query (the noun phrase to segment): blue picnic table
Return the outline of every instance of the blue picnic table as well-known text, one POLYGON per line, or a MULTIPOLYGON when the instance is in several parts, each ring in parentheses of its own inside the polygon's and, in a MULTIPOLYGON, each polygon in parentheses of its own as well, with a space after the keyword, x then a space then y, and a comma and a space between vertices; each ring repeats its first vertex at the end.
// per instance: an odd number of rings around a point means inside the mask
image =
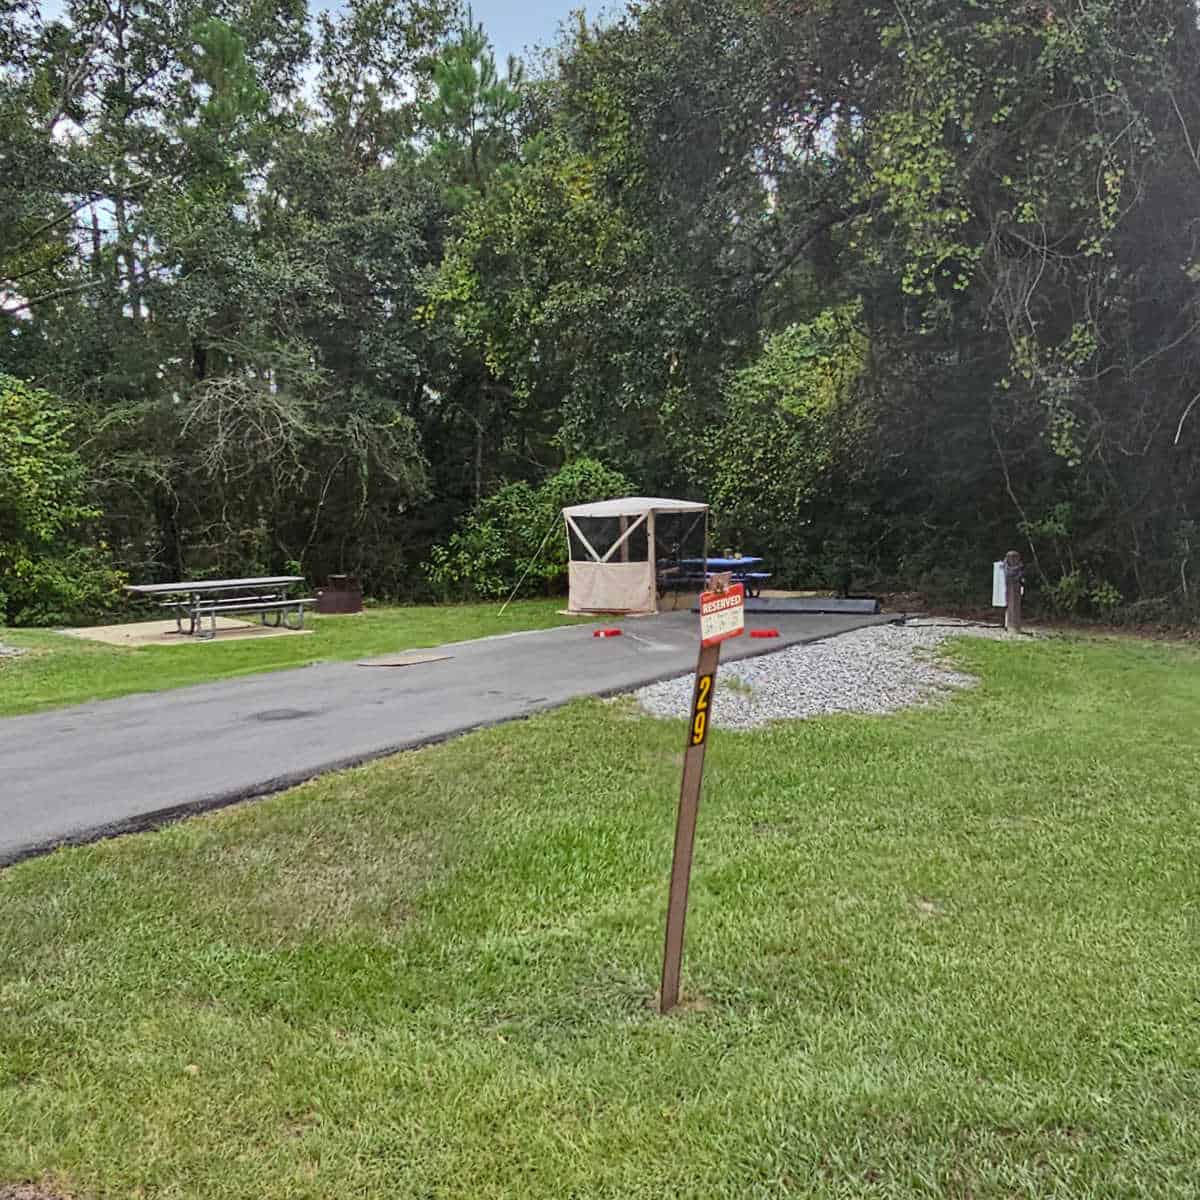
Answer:
POLYGON ((759 556, 748 555, 739 557, 717 557, 680 559, 659 563, 660 589, 672 586, 703 585, 708 575, 720 572, 731 572, 734 582, 743 583, 747 597, 758 596, 766 580, 770 578, 770 573, 752 569, 762 566, 764 559, 759 556))

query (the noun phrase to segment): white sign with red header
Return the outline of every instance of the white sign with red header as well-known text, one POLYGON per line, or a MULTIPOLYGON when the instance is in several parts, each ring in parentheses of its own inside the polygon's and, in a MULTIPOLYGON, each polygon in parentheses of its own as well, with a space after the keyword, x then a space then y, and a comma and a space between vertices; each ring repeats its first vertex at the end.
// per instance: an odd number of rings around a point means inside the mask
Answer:
POLYGON ((704 592, 700 598, 701 636, 702 646, 713 646, 731 638, 739 636, 744 632, 744 586, 738 582, 722 592, 704 592))

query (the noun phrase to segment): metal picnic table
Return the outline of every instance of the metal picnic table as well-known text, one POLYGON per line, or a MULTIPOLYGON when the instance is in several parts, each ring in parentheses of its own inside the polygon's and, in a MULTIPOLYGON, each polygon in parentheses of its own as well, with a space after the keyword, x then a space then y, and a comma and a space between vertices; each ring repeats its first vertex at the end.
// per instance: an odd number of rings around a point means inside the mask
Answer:
POLYGON ((208 639, 215 637, 217 615, 258 613, 263 625, 268 625, 268 617, 273 617, 273 626, 277 627, 290 616, 295 615, 295 625, 288 621, 288 628, 302 629, 304 605, 314 602, 308 598, 288 597, 287 590, 305 581, 302 576, 272 576, 217 580, 204 580, 127 586, 125 590, 136 595, 168 598, 161 601, 162 605, 174 609, 178 633, 208 639), (204 632, 203 618, 210 617, 210 631, 204 632), (188 619, 188 629, 184 629, 184 617, 188 619))

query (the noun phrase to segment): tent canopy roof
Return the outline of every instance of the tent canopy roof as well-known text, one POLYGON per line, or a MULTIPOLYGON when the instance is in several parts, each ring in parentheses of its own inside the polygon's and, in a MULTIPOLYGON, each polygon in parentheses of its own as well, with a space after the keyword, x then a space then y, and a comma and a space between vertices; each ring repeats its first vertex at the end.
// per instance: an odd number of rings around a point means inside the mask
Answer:
POLYGON ((572 506, 563 509, 564 515, 572 517, 606 517, 639 515, 653 511, 698 512, 707 510, 708 506, 702 503, 668 498, 627 497, 572 506))

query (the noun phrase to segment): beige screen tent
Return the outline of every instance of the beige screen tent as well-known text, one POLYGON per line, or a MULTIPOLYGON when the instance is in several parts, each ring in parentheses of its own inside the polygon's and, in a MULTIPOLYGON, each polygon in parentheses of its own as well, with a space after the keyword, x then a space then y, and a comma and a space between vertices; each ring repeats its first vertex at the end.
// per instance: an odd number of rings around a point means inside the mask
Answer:
POLYGON ((573 506, 563 509, 569 544, 569 611, 577 613, 652 613, 659 609, 659 597, 666 588, 695 586, 695 591, 703 581, 707 542, 707 504, 664 498, 630 497, 573 506))

